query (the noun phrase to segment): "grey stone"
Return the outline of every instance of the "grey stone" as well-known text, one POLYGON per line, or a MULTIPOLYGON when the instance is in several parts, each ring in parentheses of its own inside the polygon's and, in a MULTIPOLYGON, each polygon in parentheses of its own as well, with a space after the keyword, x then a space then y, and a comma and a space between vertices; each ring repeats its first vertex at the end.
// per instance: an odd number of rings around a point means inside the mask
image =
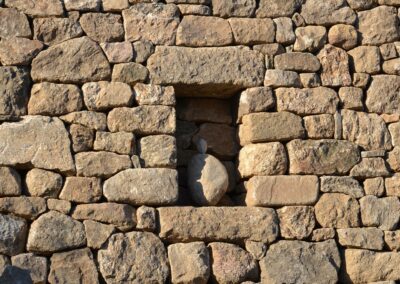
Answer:
POLYGON ((368 195, 360 199, 361 213, 362 222, 364 226, 373 226, 378 227, 383 230, 393 230, 397 227, 400 217, 399 211, 400 209, 400 203, 398 197, 392 197, 378 198, 372 195, 368 195))
POLYGON ((316 72, 320 69, 321 65, 317 57, 310 53, 291 52, 289 53, 285 53, 275 56, 274 61, 274 65, 276 69, 296 71, 299 72, 316 72))
POLYGON ((33 21, 34 38, 41 41, 46 44, 51 46, 82 35, 83 31, 78 21, 72 18, 62 18, 51 17, 47 18, 35 18, 33 21))
POLYGON ((167 135, 150 135, 152 136, 147 136, 140 139, 138 145, 138 154, 142 161, 144 167, 149 168, 156 167, 165 168, 175 168, 177 163, 177 157, 176 142, 175 137, 167 135))
POLYGON ((23 252, 25 248, 26 239, 28 230, 28 224, 24 219, 10 215, 6 215, 0 214, 0 222, 1 226, 0 235, 0 253, 11 256, 16 255, 23 252))
POLYGON ((61 116, 60 119, 70 124, 79 124, 86 127, 90 129, 99 130, 105 130, 107 126, 107 119, 106 114, 98 112, 88 111, 80 111, 78 112, 74 112, 61 116))
POLYGON ((13 266, 29 271, 29 273, 33 283, 38 284, 42 283, 46 283, 47 279, 48 269, 48 262, 45 257, 37 256, 31 253, 25 253, 14 256, 11 258, 13 266))
POLYGON ((324 176, 320 178, 321 182, 321 191, 328 193, 343 193, 351 196, 355 198, 360 198, 365 195, 364 190, 357 180, 351 177, 342 177, 328 176, 324 176))
POLYGON ((1 197, 8 196, 16 196, 21 195, 21 178, 19 174, 15 169, 8 167, 0 167, 0 195, 1 197))
POLYGON ((27 17, 26 15, 16 9, 12 8, 0 8, 0 37, 2 38, 21 37, 25 37, 29 38, 32 34, 27 17))
POLYGON ((384 235, 382 230, 375 228, 347 228, 345 229, 337 229, 338 238, 340 245, 345 246, 343 247, 359 248, 375 250, 382 250, 384 246, 384 242, 383 237, 384 235))

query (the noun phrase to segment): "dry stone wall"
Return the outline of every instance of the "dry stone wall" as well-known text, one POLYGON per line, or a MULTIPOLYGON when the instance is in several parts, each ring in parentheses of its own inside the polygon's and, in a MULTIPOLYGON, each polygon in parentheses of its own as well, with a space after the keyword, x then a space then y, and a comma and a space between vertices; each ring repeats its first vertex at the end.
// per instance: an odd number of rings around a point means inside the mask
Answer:
POLYGON ((0 283, 70 284, 119 283, 393 283, 400 278, 400 89, 400 0, 168 0, 161 2, 132 0, 0 0, 0 283))

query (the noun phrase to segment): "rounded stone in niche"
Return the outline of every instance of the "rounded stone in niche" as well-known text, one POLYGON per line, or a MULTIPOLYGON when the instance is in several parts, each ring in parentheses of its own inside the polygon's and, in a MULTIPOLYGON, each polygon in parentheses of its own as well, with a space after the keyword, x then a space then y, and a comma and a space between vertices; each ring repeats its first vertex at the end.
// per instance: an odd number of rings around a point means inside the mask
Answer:
POLYGON ((228 174, 223 164, 215 157, 206 153, 207 148, 206 141, 201 139, 196 143, 199 153, 193 156, 188 165, 188 184, 191 196, 198 205, 216 205, 227 191, 229 182, 228 174))

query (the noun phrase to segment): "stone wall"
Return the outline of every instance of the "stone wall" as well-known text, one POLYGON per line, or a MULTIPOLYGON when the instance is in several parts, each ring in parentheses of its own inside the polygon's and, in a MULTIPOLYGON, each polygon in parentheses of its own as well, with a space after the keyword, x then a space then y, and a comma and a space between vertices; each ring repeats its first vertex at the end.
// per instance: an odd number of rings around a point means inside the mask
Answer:
POLYGON ((168 0, 164 3, 129 0, 0 0, 0 283, 266 283, 393 283, 400 278, 400 167, 400 53, 399 0, 168 0), (208 154, 201 153, 206 141, 208 154))

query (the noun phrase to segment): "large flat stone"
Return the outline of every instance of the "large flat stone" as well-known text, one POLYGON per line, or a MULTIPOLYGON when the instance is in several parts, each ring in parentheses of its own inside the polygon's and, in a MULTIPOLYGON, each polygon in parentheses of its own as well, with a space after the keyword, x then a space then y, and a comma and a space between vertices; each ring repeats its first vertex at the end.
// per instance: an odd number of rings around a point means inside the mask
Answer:
POLYGON ((262 241, 266 243, 271 243, 277 238, 278 232, 278 220, 277 215, 273 209, 267 208, 233 207, 201 207, 197 208, 191 207, 163 207, 158 209, 160 221, 160 238, 174 242, 184 242, 201 240, 206 242, 217 241, 239 242, 247 239, 257 241, 262 241))
POLYGON ((400 113, 400 76, 390 75, 377 75, 372 77, 372 81, 367 92, 366 97, 366 106, 369 112, 381 113, 398 114, 400 113), (386 96, 382 96, 383 93, 386 96))
POLYGON ((13 8, 0 8, 0 38, 23 37, 30 37, 32 33, 29 24, 28 20, 26 15, 13 8))
POLYGON ((193 93, 216 97, 225 97, 240 89, 248 87, 259 86, 263 83, 265 70, 264 57, 261 53, 241 47, 198 48, 175 47, 157 47, 155 52, 148 60, 147 66, 150 72, 151 83, 165 85, 174 85, 178 95, 184 95, 193 96, 193 93))
POLYGON ((53 46, 39 53, 32 63, 32 68, 31 75, 34 81, 44 81, 68 83, 84 83, 90 81, 108 80, 111 75, 111 69, 106 57, 98 44, 87 37, 80 38, 72 39, 53 46))
POLYGON ((330 26, 336 24, 347 24, 351 25, 356 21, 357 17, 356 13, 348 6, 346 0, 330 0, 326 1, 312 0, 308 0, 302 7, 301 14, 307 24, 323 25, 330 26))
POLYGON ((246 204, 249 206, 263 206, 267 207, 274 206, 297 205, 312 205, 316 203, 319 195, 319 186, 318 177, 314 176, 254 176, 245 185, 247 191, 246 200, 246 204))
POLYGON ((20 11, 33 17, 59 16, 62 16, 64 13, 62 2, 59 0, 36 0, 32 1, 18 0, 6 0, 5 2, 6 6, 11 8, 15 8, 20 11))
POLYGON ((70 143, 67 132, 62 121, 57 118, 53 118, 38 116, 25 116, 22 121, 14 123, 3 123, 0 127, 0 151, 3 155, 0 155, 0 165, 25 166, 27 165, 45 169, 62 171, 63 172, 71 172, 75 170, 70 148, 70 143))
POLYGON ((105 181, 103 188, 105 197, 110 201, 114 202, 127 203, 134 205, 151 205, 155 206, 172 204, 176 202, 178 198, 178 190, 177 171, 172 169, 160 169, 140 168, 138 169, 129 169, 119 173, 105 181))

